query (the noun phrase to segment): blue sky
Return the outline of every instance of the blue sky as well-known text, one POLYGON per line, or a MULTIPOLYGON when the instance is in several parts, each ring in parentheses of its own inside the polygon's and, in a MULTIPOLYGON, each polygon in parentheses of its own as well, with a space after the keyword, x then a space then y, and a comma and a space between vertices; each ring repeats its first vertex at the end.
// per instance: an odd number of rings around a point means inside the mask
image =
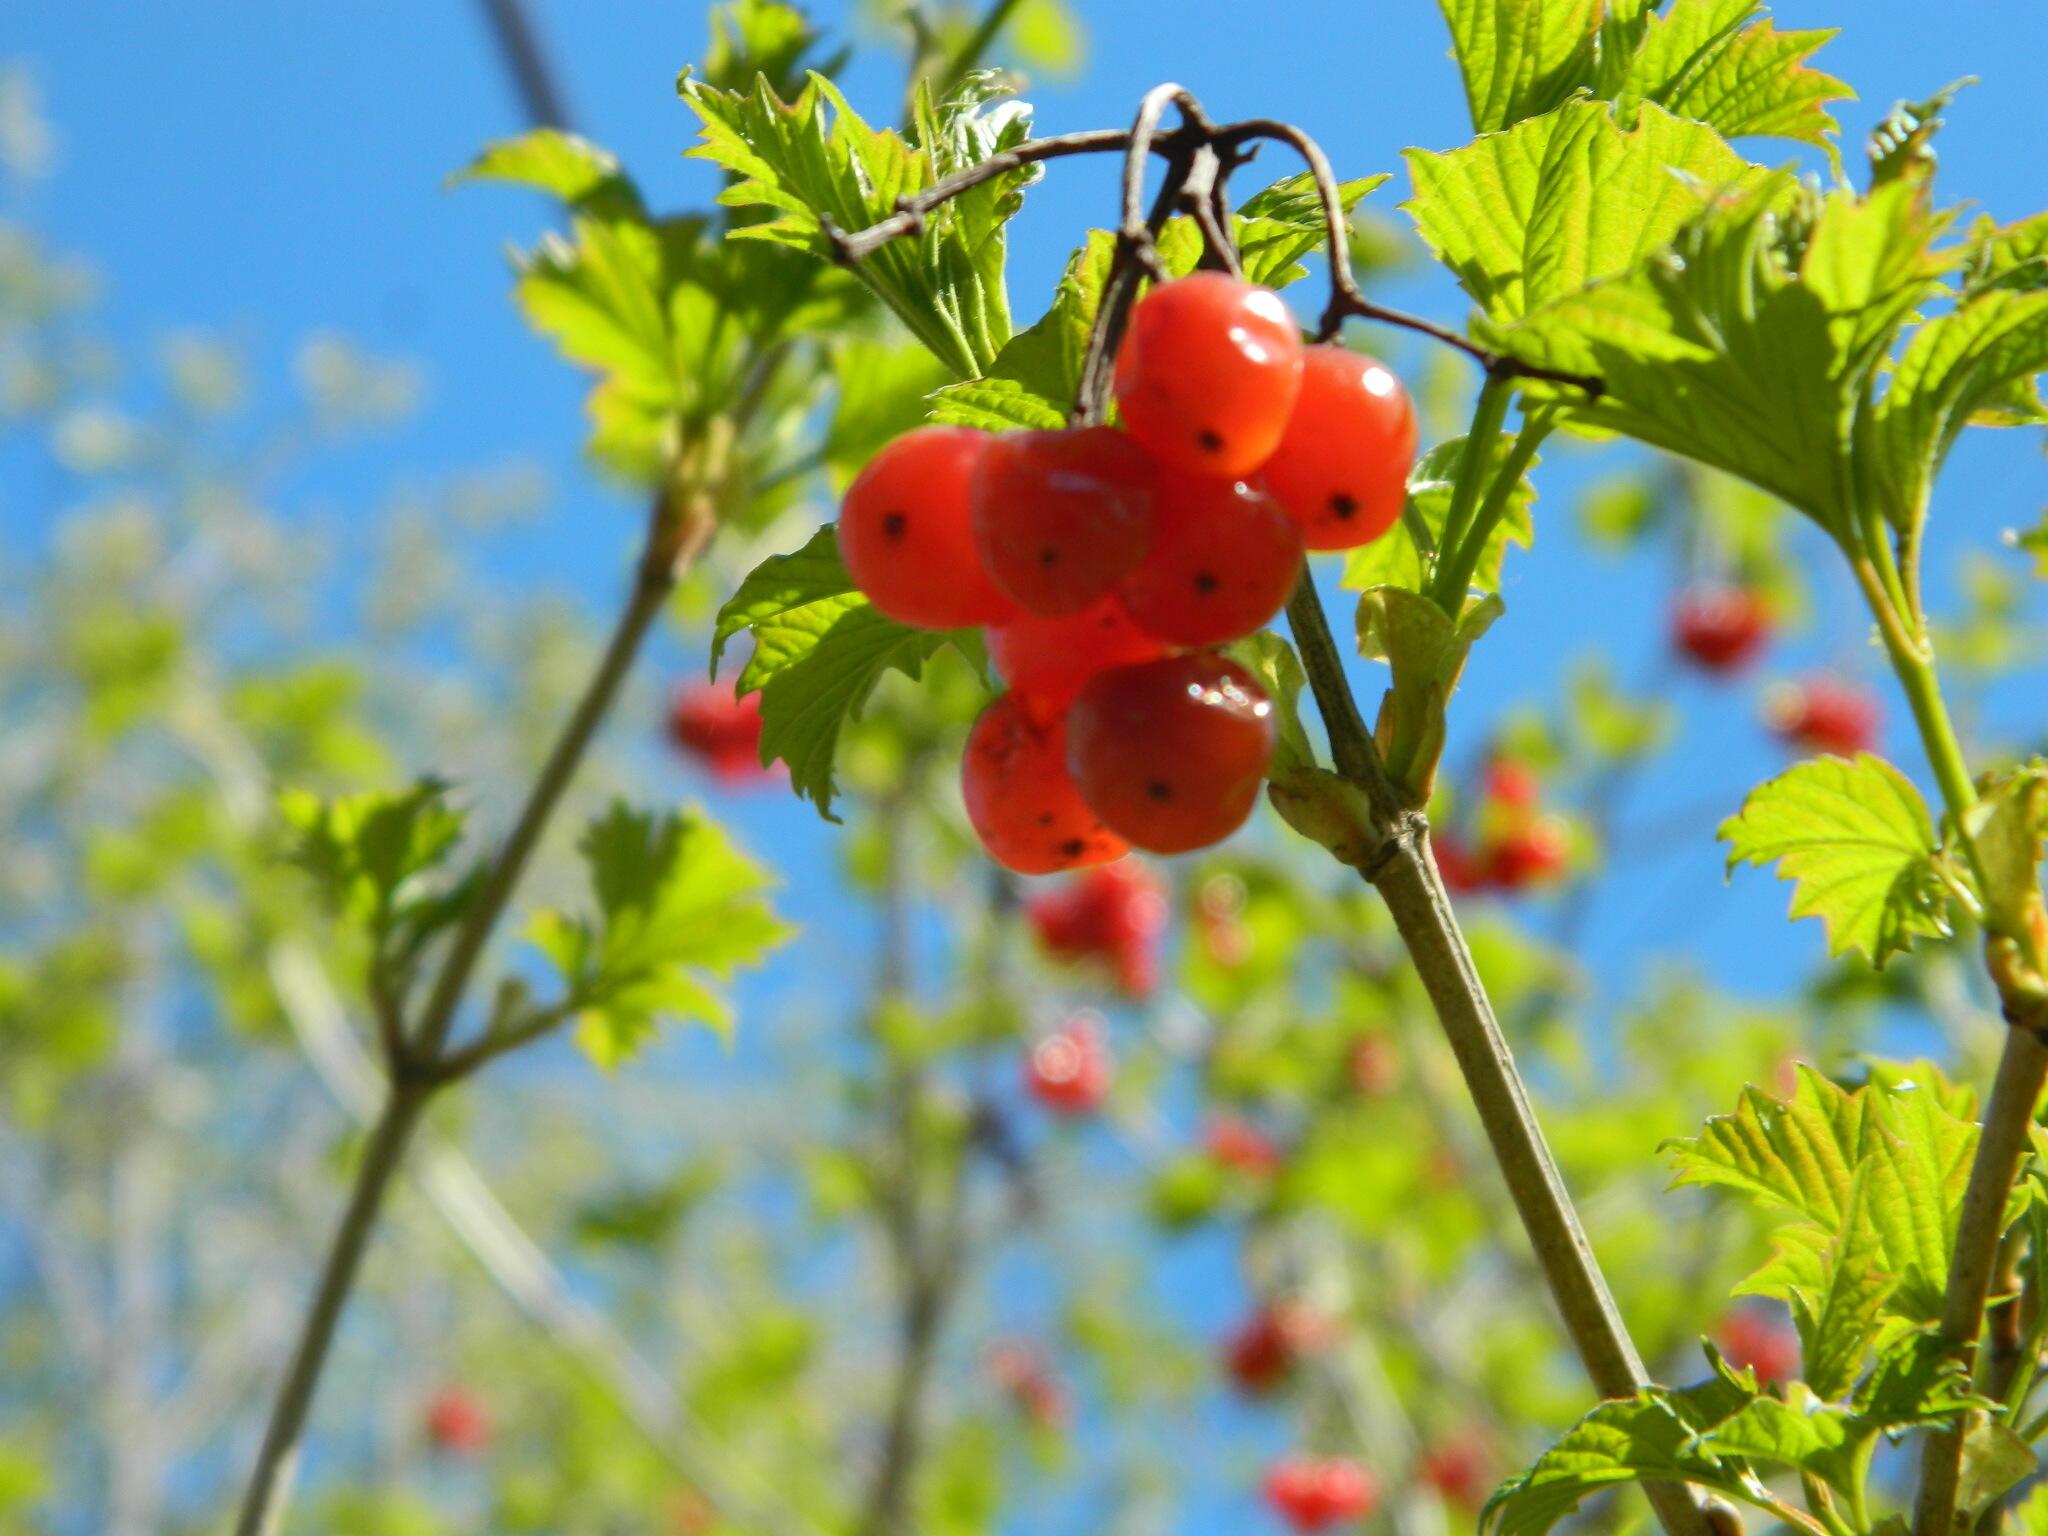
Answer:
MULTIPOLYGON (((444 190, 442 177, 520 120, 473 3, 361 0, 342 6, 211 3, 125 6, 8 0, 1 52, 33 65, 61 139, 55 175, 0 204, 102 268, 113 337, 135 349, 174 325, 215 327, 247 345, 265 390, 283 391, 292 345, 308 331, 332 327, 423 366, 429 394, 416 421, 321 468, 303 490, 335 503, 370 505, 396 475, 441 475, 517 457, 543 464, 558 492, 550 521, 523 541, 506 580, 567 590, 594 613, 611 601, 636 524, 625 503, 580 467, 582 381, 561 367, 507 305, 504 247, 544 228, 547 209, 516 190, 444 190)), ((1212 0, 1114 0, 1086 6, 1090 61, 1075 79, 1037 82, 1028 93, 1047 131, 1124 123, 1142 89, 1169 77, 1194 88, 1218 115, 1287 115, 1318 136, 1344 174, 1397 171, 1402 147, 1450 148, 1470 137, 1437 8, 1426 0, 1250 5, 1212 0)), ((1710 828, 1747 786, 1783 761, 1755 725, 1753 696, 1685 682, 1686 733, 1637 796, 1642 815, 1696 807, 1695 824, 1658 859, 1615 876, 1589 928, 1587 959, 1608 978, 1629 976, 1653 948, 1763 992, 1789 983, 1818 957, 1818 934, 1782 923, 1783 889, 1753 873, 1724 888, 1710 828)), ((2039 167, 2048 11, 2038 0, 1782 0, 1783 26, 1847 25, 1820 61, 1862 92, 1841 111, 1851 151, 1891 102, 1976 72, 1939 142, 1946 193, 2011 218, 2048 204, 2039 167)), ((1539 543, 1511 568, 1508 618, 1474 661, 1453 753, 1503 705, 1542 694, 1589 647, 1609 647, 1624 682, 1652 676, 1661 654, 1668 574, 1661 562, 1589 562, 1563 516, 1592 456, 1559 450, 1540 475, 1539 543)), ((579 129, 620 153, 658 206, 704 198, 710 172, 679 158, 692 133, 672 81, 703 44, 703 6, 664 0, 545 0, 534 7, 579 129)), ((1964 447, 1940 495, 1930 569, 1942 593, 1962 547, 1988 548, 2000 528, 2032 519, 2048 497, 2048 467, 2035 440, 2009 435, 1964 447)), ((1011 298, 1021 319, 1036 313, 1079 229, 1110 217, 1113 191, 1107 166, 1056 167, 1015 228, 1011 298)), ((793 802, 754 797, 735 812, 751 841, 795 875, 798 912, 831 930, 840 900, 821 874, 833 836, 793 802)), ((1773 657, 1772 673, 1840 662, 1878 679, 1845 585, 1821 570, 1822 623, 1773 657)), ((854 70, 848 94, 886 118, 899 90, 894 66, 878 54, 854 70)), ((1465 308, 1446 281, 1404 282, 1397 300, 1449 321, 1465 308)), ((1891 753, 1918 776, 1922 766, 1894 702, 1891 753)), ((1991 700, 1991 720, 2021 721, 2024 689, 1991 700)), ((1406 181, 1400 174, 1374 201, 1391 211, 1406 181)), ((816 6, 829 23, 850 8, 816 6)))

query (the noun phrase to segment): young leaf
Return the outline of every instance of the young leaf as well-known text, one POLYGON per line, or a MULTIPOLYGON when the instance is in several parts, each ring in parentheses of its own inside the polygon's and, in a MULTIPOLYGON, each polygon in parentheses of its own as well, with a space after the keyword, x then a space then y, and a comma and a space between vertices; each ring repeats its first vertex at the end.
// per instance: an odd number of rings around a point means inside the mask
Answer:
POLYGON ((1700 210, 1700 188, 1717 189, 1741 182, 1752 170, 1712 129, 1646 105, 1633 129, 1622 128, 1601 101, 1579 100, 1448 153, 1406 152, 1415 194, 1405 205, 1418 230, 1492 322, 1507 323, 1602 278, 1624 273, 1672 238, 1700 210))
MULTIPOLYGON (((1299 262, 1311 252, 1326 247, 1328 235, 1321 199, 1311 174, 1304 172, 1261 190, 1240 207, 1233 221, 1233 233, 1247 281, 1272 288, 1284 287, 1307 274, 1299 262)), ((1390 179, 1385 173, 1338 183, 1339 204, 1348 213, 1363 198, 1390 179)))
POLYGON ((2048 582, 2048 513, 2044 513, 2042 522, 2034 529, 2009 533, 2008 537, 2014 547, 2032 556, 2036 578, 2048 582))
POLYGON ((1941 886, 1933 864, 1939 847, 1930 815, 1917 789, 1896 768, 1867 752, 1850 761, 1830 756, 1806 761, 1750 792, 1740 812, 1722 825, 1718 836, 1729 845, 1729 867, 1778 863, 1780 878, 1796 882, 1790 909, 1793 918, 1817 916, 1824 922, 1831 955, 1859 949, 1878 966, 1917 937, 1946 934, 1941 886))
POLYGON ((711 983, 728 980, 739 966, 752 964, 789 934, 766 901, 772 880, 706 818, 654 815, 618 803, 589 826, 581 843, 597 908, 589 918, 542 911, 531 922, 527 936, 561 971, 567 991, 563 1005, 576 1014, 578 1043, 603 1067, 617 1066, 641 1047, 663 1018, 703 1022, 725 1034, 731 1027, 730 1010, 711 983))
MULTIPOLYGON (((743 93, 685 77, 679 88, 702 122, 702 143, 690 153, 730 170, 736 180, 719 199, 728 206, 767 209, 772 217, 734 229, 734 237, 783 243, 829 261, 835 253, 825 225, 854 232, 894 214, 898 198, 923 190, 956 169, 1008 148, 1028 136, 1028 117, 1010 106, 985 111, 1001 92, 988 75, 971 76, 942 104, 920 91, 915 112, 919 142, 867 125, 829 80, 814 72, 794 101, 785 103, 765 78, 743 93)), ((1036 172, 1028 167, 996 178, 932 211, 916 234, 886 244, 859 263, 854 271, 957 378, 984 373, 1011 334, 1003 282, 1004 226, 1036 172)))
POLYGON ((497 181, 527 186, 548 193, 574 209, 586 210, 603 218, 646 218, 639 190, 622 171, 615 157, 595 144, 559 129, 542 127, 513 138, 491 143, 469 166, 450 177, 451 184, 472 181, 497 181))
POLYGON ((1462 74, 1474 131, 1484 135, 1552 110, 1592 79, 1602 0, 1439 0, 1452 36, 1454 57, 1462 74))
MULTIPOLYGON (((1422 455, 1408 474, 1407 511, 1402 520, 1380 538, 1347 553, 1339 585, 1354 591, 1384 585, 1421 592, 1429 578, 1432 566, 1416 543, 1412 524, 1419 519, 1433 546, 1442 529, 1451 503, 1455 477, 1465 449, 1466 437, 1460 436, 1443 441, 1422 455)), ((1537 495, 1533 482, 1526 474, 1517 485, 1474 570, 1472 586, 1480 592, 1497 592, 1503 563, 1510 544, 1528 548, 1535 537, 1532 510, 1537 495)), ((1489 478, 1497 474, 1513 447, 1514 435, 1503 433, 1497 439, 1488 468, 1489 478)), ((1542 461, 1535 457, 1529 466, 1532 471, 1542 461)))
POLYGON ((1994 778, 1967 818, 1978 869, 1982 872, 1985 903, 1999 930, 2011 934, 2025 933, 2038 921, 2048 932, 2048 922, 2042 918, 2043 900, 2040 872, 2044 840, 2048 840, 2048 764, 2038 760, 1994 778))
POLYGON ((763 760, 781 759, 788 765, 793 789, 811 799, 829 821, 836 789, 833 772, 840 729, 848 717, 857 717, 882 674, 892 669, 917 679, 926 660, 955 636, 909 628, 880 615, 855 587, 840 558, 835 526, 825 525, 796 553, 772 557, 750 573, 718 615, 710 650, 713 676, 728 642, 744 629, 752 635, 754 649, 737 682, 738 691, 761 693, 763 760))
MULTIPOLYGON (((1375 728, 1383 749, 1394 738, 1416 742, 1415 765, 1423 775, 1432 776, 1445 742, 1447 702, 1457 686, 1471 647, 1505 609, 1497 594, 1471 603, 1455 622, 1429 598, 1401 587, 1371 587, 1360 596, 1356 622, 1360 655, 1387 663, 1393 677, 1375 728)), ((1427 778, 1408 787, 1426 795, 1427 778)))
POLYGON ((1761 0, 1675 0, 1667 12, 1646 11, 1641 42, 1621 72, 1620 86, 1611 93, 1623 102, 1650 101, 1679 116, 1708 123, 1725 137, 1773 136, 1820 146, 1838 127, 1824 105, 1854 96, 1847 84, 1808 65, 1808 58, 1835 35, 1834 31, 1779 31, 1761 14, 1761 0))
POLYGON ((434 934, 459 918, 470 888, 465 881, 445 890, 425 879, 444 864, 462 837, 465 814, 449 803, 446 783, 424 778, 404 791, 362 793, 328 801, 306 791, 289 791, 280 798, 280 813, 296 835, 291 857, 322 886, 339 913, 367 930, 380 957, 408 959, 434 934))

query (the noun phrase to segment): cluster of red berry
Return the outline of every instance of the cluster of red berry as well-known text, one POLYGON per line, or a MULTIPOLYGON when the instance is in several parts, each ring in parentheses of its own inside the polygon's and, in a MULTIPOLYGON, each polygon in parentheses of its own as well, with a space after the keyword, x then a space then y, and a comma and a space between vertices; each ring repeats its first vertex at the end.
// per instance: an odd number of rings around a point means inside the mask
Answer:
POLYGON ((1540 783, 1526 766, 1508 759, 1495 758, 1486 765, 1477 812, 1469 819, 1470 835, 1462 837, 1447 828, 1434 839, 1434 850, 1446 887, 1459 892, 1494 890, 1512 893, 1554 880, 1567 869, 1571 848, 1570 826, 1561 818, 1542 809, 1540 783))
POLYGON ((1295 1531, 1314 1532, 1347 1522, 1365 1519, 1378 1504, 1380 1490, 1367 1468, 1348 1458, 1292 1456, 1281 1459, 1268 1472, 1264 1486, 1266 1501, 1295 1531))
MULTIPOLYGON (((1763 697, 1764 724, 1786 745, 1800 751, 1851 756, 1874 747, 1882 723, 1878 701, 1868 690, 1847 679, 1823 674, 1772 686, 1763 697)), ((1715 677, 1734 674, 1757 657, 1771 637, 1771 614, 1762 596, 1750 588, 1731 583, 1701 582, 1682 590, 1672 610, 1672 642, 1680 656, 1715 677)))
POLYGON ((1058 887, 1029 899, 1025 911, 1042 951, 1059 961, 1105 968, 1122 993, 1135 999, 1150 995, 1158 983, 1159 947, 1170 918, 1166 893, 1156 874, 1141 861, 1131 860, 1086 871, 1058 887))
POLYGON ((1241 826, 1254 804, 1274 742, 1270 703, 1249 674, 1216 650, 1271 621, 1299 580, 1305 550, 1350 548, 1379 536, 1397 520, 1416 446, 1414 409, 1399 381, 1383 365, 1339 345, 1308 345, 1277 295, 1222 273, 1202 272, 1158 286, 1134 307, 1113 373, 1121 426, 998 434, 957 427, 919 427, 883 448, 848 489, 837 531, 850 575, 883 614, 925 628, 987 627, 991 661, 1010 689, 991 703, 971 732, 963 773, 968 817, 993 858, 1032 875, 1109 862, 1133 846, 1170 854, 1209 845, 1241 826))
POLYGON ((1275 1391, 1286 1382, 1300 1362, 1330 1345, 1335 1331, 1329 1321, 1300 1302, 1278 1302, 1261 1308, 1226 1339, 1223 1351, 1224 1368, 1235 1386, 1247 1396, 1265 1396, 1275 1391))

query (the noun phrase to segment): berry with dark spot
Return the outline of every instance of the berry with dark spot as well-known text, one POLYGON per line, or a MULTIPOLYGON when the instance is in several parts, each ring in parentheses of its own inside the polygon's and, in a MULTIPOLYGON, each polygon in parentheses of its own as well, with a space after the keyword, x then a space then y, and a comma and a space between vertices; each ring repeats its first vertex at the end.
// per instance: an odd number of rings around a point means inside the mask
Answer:
POLYGON ((1278 295, 1221 272, 1203 271, 1157 286, 1133 308, 1115 365, 1114 388, 1124 428, 1163 464, 1192 473, 1231 478, 1251 473, 1267 460, 1281 441, 1301 383, 1303 349, 1298 328, 1278 295))
POLYGON ((1298 522, 1310 550, 1343 550, 1366 544, 1386 533, 1399 518, 1418 444, 1418 425, 1412 401, 1394 373, 1373 359, 1334 342, 1305 348, 1300 391, 1281 442, 1260 473, 1265 487, 1298 522))
POLYGON ((974 467, 992 439, 989 434, 960 427, 926 426, 905 433, 878 452, 847 490, 838 524, 838 541, 849 575, 878 610, 898 622, 924 628, 941 629, 1000 622, 1015 615, 1016 607, 983 568, 971 529, 970 486, 974 467))
POLYGON ((1142 559, 1153 535, 1155 465, 1130 437, 1105 427, 1068 430, 998 434, 980 456, 971 484, 973 530, 983 564, 997 584, 1026 611, 1042 615, 1072 614, 1101 598, 1142 559))
POLYGON ((1063 711, 1089 680, 1104 669, 1156 659, 1165 652, 1160 642, 1138 627, 1115 597, 1106 597, 1079 612, 1050 618, 1027 613, 1007 624, 989 627, 985 636, 991 664, 1013 691, 1027 695, 1037 709, 1063 711))
POLYGON ((1109 828, 1136 846, 1158 853, 1180 853, 1217 842, 1243 824, 1256 801, 1276 737, 1270 702, 1246 670, 1214 653, 1198 653, 1105 671, 1090 681, 1074 702, 1068 718, 1068 761, 1082 798, 1109 828))
POLYGON ((1041 719, 1019 693, 1005 693, 986 706, 969 735, 962 764, 962 793, 970 823, 991 857, 1020 874, 1041 874, 1104 863, 1121 857, 1127 847, 1084 802, 1067 768, 1067 722, 1057 714, 1041 719))
POLYGON ((1159 480, 1158 521, 1149 553, 1119 587, 1119 598, 1140 627, 1169 645, 1196 647, 1226 643, 1253 633, 1274 617, 1290 596, 1301 571, 1303 551, 1300 530, 1276 502, 1243 482, 1164 472, 1159 480))

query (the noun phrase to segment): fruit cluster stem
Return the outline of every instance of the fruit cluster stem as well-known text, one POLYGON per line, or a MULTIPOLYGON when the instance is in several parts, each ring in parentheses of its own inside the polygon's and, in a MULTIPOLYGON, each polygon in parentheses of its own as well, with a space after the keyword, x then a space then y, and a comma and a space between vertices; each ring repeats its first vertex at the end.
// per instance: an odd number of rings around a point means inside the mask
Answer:
MULTIPOLYGON (((1406 805, 1362 720, 1314 587, 1305 578, 1288 608, 1291 626, 1340 771, 1365 797, 1382 847, 1361 869, 1382 895, 1445 1033, 1562 1320, 1596 1390, 1606 1398, 1631 1396, 1650 1383, 1573 1206, 1476 967, 1432 854, 1425 817, 1406 805)), ((1699 1494, 1682 1484, 1648 1483, 1643 1486, 1669 1536, 1708 1536, 1710 1529, 1699 1494)))

